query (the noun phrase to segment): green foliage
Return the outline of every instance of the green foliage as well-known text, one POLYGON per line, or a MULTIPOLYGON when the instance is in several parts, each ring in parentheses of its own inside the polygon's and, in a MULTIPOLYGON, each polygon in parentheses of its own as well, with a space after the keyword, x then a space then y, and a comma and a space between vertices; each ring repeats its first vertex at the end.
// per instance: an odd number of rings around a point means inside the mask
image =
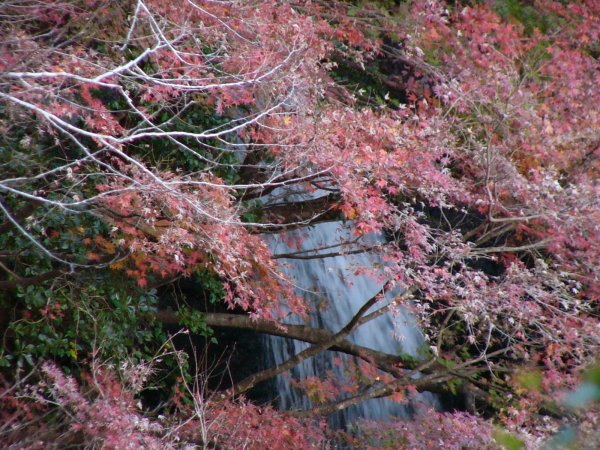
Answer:
POLYGON ((185 307, 178 310, 177 314, 178 322, 189 329, 194 334, 208 338, 210 338, 210 342, 217 343, 216 339, 212 337, 214 332, 206 323, 204 313, 187 307, 185 307))
POLYGON ((261 203, 256 201, 252 202, 244 202, 243 204, 245 211, 241 216, 242 220, 246 222, 253 223, 259 222, 261 218, 264 211, 263 211, 261 207, 261 203))
POLYGON ((493 433, 493 436, 495 440, 503 449, 508 450, 519 450, 525 448, 525 445, 522 440, 510 433, 500 429, 496 429, 493 433))
POLYGON ((205 268, 201 267, 194 272, 194 279, 202 285, 203 290, 206 294, 210 303, 213 304, 218 304, 223 301, 225 294, 222 281, 215 276, 215 274, 205 268))
POLYGON ((520 0, 495 0, 495 6, 496 10, 500 16, 506 20, 513 20, 522 24, 527 35, 531 35, 535 29, 539 29, 543 34, 556 25, 556 18, 550 16, 541 12, 531 5, 532 2, 520 0))
MULTIPOLYGON (((14 277, 34 277, 55 271, 55 275, 42 283, 20 286, 16 290, 1 292, 0 306, 9 316, 2 333, 3 345, 0 351, 0 367, 28 369, 38 361, 49 358, 59 362, 66 371, 76 370, 80 363, 93 355, 104 360, 119 359, 125 355, 139 361, 149 358, 166 338, 155 318, 158 298, 155 291, 144 292, 131 280, 116 272, 90 270, 72 275, 57 272, 56 263, 14 227, 0 235, 0 248, 15 257, 5 261, 14 277)), ((43 206, 30 210, 15 200, 7 199, 6 204, 16 212, 27 231, 38 236, 38 242, 47 248, 53 248, 60 257, 74 263, 89 263, 88 253, 92 248, 84 242, 109 233, 109 225, 91 214, 67 214, 58 208, 43 206)))
MULTIPOLYGON (((235 166, 238 162, 236 154, 232 152, 222 152, 223 144, 215 139, 199 142, 195 139, 183 139, 178 140, 188 148, 175 145, 169 138, 141 140, 134 152, 142 159, 162 169, 189 172, 201 171, 208 169, 228 183, 233 183, 239 180, 235 166), (214 161, 218 161, 215 165, 214 161)), ((174 131, 198 133, 198 129, 211 129, 228 124, 231 118, 216 114, 211 106, 202 97, 198 97, 192 106, 183 111, 173 111, 154 103, 148 103, 144 106, 157 117, 159 122, 174 131)))
MULTIPOLYGON (((111 275, 98 275, 89 274, 80 276, 76 282, 65 280, 19 289, 16 295, 17 307, 12 309, 14 320, 10 322, 4 334, 4 340, 9 342, 0 355, 0 366, 14 365, 23 368, 34 365, 39 359, 51 359, 61 362, 66 369, 74 368, 77 363, 93 356, 102 360, 121 359, 124 354, 136 361, 146 360, 153 355, 157 348, 157 344, 165 341, 165 336, 155 318, 157 299, 155 291, 143 292, 111 275)), ((1 306, 10 307, 6 298, 1 306)))
POLYGON ((528 370, 526 371, 520 372, 517 376, 515 381, 518 386, 528 391, 541 391, 542 387, 543 377, 541 372, 537 370, 528 370))
POLYGON ((443 358, 437 358, 437 362, 441 365, 449 369, 451 369, 456 365, 455 361, 451 360, 447 360, 443 358))

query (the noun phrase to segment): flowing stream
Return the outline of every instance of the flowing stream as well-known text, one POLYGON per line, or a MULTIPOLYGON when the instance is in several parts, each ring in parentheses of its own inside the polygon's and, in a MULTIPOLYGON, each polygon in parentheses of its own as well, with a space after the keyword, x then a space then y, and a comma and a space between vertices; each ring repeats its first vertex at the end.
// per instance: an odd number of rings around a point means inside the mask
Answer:
MULTIPOLYGON (((307 259, 281 259, 283 271, 293 280, 299 293, 304 296, 315 311, 310 318, 310 325, 337 332, 347 324, 363 304, 382 289, 384 282, 376 273, 381 263, 374 254, 369 252, 348 254, 355 246, 335 247, 341 243, 355 240, 351 224, 339 222, 324 222, 287 233, 270 237, 269 242, 274 254, 294 253, 302 257, 335 253, 343 249, 346 254, 342 256, 332 256, 307 259), (356 273, 359 268, 375 269, 373 274, 356 273)), ((409 312, 402 309, 397 313, 383 315, 359 327, 349 336, 350 340, 363 346, 393 354, 405 353, 417 357, 419 348, 424 344, 424 339, 409 312)), ((350 357, 333 352, 324 352, 316 357, 305 360, 287 374, 278 376, 275 381, 278 406, 282 409, 306 409, 311 407, 310 399, 291 384, 290 378, 300 380, 315 376, 322 379, 330 371, 342 378, 350 357)), ((409 405, 402 405, 387 399, 372 399, 344 410, 329 417, 329 424, 334 427, 345 427, 360 418, 371 419, 384 419, 392 417, 410 417, 413 408, 409 405)), ((268 367, 279 364, 308 347, 308 343, 277 337, 265 337, 268 367)), ((382 236, 369 235, 361 239, 360 244, 370 246, 384 242, 382 236)), ((437 402, 432 394, 420 394, 420 400, 432 404, 437 402)), ((290 316, 287 323, 302 323, 299 318, 290 316)), ((386 297, 388 301, 400 292, 389 292, 386 297)), ((372 309, 380 308, 383 303, 379 302, 372 309)))

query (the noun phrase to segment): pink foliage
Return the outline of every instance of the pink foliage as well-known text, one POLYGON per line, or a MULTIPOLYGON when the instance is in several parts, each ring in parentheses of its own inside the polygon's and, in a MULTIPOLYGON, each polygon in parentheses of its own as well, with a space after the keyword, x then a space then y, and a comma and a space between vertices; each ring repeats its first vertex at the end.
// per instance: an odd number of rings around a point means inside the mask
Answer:
MULTIPOLYGON (((327 187, 339 197, 329 207, 355 223, 355 235, 384 232, 393 238, 379 249, 385 264, 385 275, 392 284, 415 288, 415 307, 428 340, 442 339, 435 328, 448 314, 461 324, 471 356, 487 363, 489 354, 541 366, 544 372, 544 394, 551 395, 575 382, 577 372, 597 358, 600 341, 597 312, 600 289, 600 196, 597 131, 600 127, 600 69, 591 47, 600 37, 598 1, 536 1, 534 6, 561 25, 545 33, 502 19, 489 0, 452 8, 438 0, 414 2, 389 31, 400 37, 396 48, 409 68, 400 78, 408 103, 395 106, 362 105, 351 90, 335 82, 330 73, 340 57, 360 67, 382 54, 385 44, 369 35, 369 21, 352 20, 344 4, 312 1, 241 2, 148 0, 131 3, 131 12, 111 1, 55 0, 3 6, 5 13, 20 18, 0 28, 0 100, 15 120, 34 125, 19 146, 47 140, 79 156, 25 179, 0 181, 3 193, 63 211, 85 211, 103 218, 112 231, 88 240, 87 268, 109 264, 135 278, 141 287, 206 269, 224 282, 226 306, 241 309, 256 318, 277 319, 286 311, 306 316, 307 308, 278 268, 260 232, 286 229, 281 220, 252 223, 242 220, 246 197, 285 185, 327 187), (265 180, 226 183, 214 174, 221 160, 189 146, 210 147, 215 140, 229 146, 241 141, 273 163, 265 180), (136 156, 148 141, 160 140, 208 165, 194 174, 158 168, 136 156), (200 105, 227 122, 210 130, 192 123, 188 132, 170 125, 172 116, 200 105), (36 29, 77 37, 61 48, 35 34, 36 29), (102 98, 118 98, 121 110, 112 110, 102 98), (478 270, 478 262, 490 263, 497 271, 478 270), (437 224, 427 213, 434 209, 442 216, 437 224), (450 223, 446 211, 463 218, 450 223), (168 115, 169 121, 159 120, 157 111, 168 115), (48 183, 41 188, 29 188, 42 180, 48 183)), ((48 364, 45 369, 60 404, 71 411, 81 432, 112 442, 107 430, 119 427, 128 441, 153 445, 152 430, 143 432, 130 398, 119 392, 86 400, 72 381, 48 364), (105 417, 110 408, 118 413, 115 424, 105 417)), ((432 414, 450 439, 454 422, 483 427, 475 418, 432 414)), ((260 414, 248 405, 245 416, 231 403, 231 416, 247 431, 260 414)), ((418 428, 406 441, 409 448, 421 439, 436 439, 418 428)), ((57 264, 69 264, 58 250, 45 249, 57 264)), ((321 382, 309 379, 317 395, 325 391, 321 382)), ((483 443, 465 429, 464 441, 483 443)), ((31 236, 25 227, 22 233, 33 242, 46 236, 31 236)), ((277 445, 290 442, 293 429, 277 445)), ((240 446, 242 434, 229 437, 240 446)))
POLYGON ((46 448, 50 445, 80 445, 119 450, 132 449, 173 449, 196 443, 209 447, 233 449, 262 449, 265 445, 273 449, 321 449, 326 447, 325 425, 312 420, 301 420, 277 411, 270 407, 258 407, 241 399, 236 401, 201 399, 200 393, 196 393, 197 401, 196 408, 182 407, 164 416, 153 417, 143 410, 134 394, 146 385, 138 378, 147 370, 146 366, 133 367, 121 374, 125 378, 122 382, 113 370, 96 366, 92 373, 84 376, 82 386, 73 377, 65 375, 54 363, 48 362, 43 365, 44 380, 36 386, 24 386, 7 396, 10 391, 0 391, 2 430, 0 444, 21 448, 46 448), (38 423, 42 415, 50 415, 40 427, 38 423))
POLYGON ((396 449, 400 450, 443 449, 453 450, 472 449, 495 449, 499 448, 492 438, 492 429, 489 423, 477 417, 462 412, 448 413, 440 413, 430 409, 421 413, 412 420, 391 422, 387 423, 368 421, 362 421, 357 428, 357 435, 350 439, 353 445, 368 449, 396 449))
POLYGON ((324 422, 314 422, 310 419, 303 421, 276 410, 269 406, 259 407, 248 403, 223 401, 209 407, 209 411, 206 418, 212 424, 210 428, 213 442, 225 448, 238 449, 245 448, 259 450, 267 447, 278 450, 291 449, 320 449, 326 447, 327 441, 324 431, 325 426, 324 422))

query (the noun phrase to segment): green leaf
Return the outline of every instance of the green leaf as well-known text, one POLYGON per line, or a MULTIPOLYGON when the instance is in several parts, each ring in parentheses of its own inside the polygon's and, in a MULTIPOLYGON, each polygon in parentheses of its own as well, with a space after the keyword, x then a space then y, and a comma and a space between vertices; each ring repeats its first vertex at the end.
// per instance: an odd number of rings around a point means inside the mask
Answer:
POLYGON ((516 380, 517 385, 529 391, 540 391, 542 387, 542 374, 538 371, 535 370, 531 371, 522 371, 517 375, 516 380))
POLYGON ((505 431, 501 429, 497 429, 493 431, 493 437, 496 442, 503 448, 507 450, 519 450, 525 448, 525 445, 523 441, 511 433, 505 431))

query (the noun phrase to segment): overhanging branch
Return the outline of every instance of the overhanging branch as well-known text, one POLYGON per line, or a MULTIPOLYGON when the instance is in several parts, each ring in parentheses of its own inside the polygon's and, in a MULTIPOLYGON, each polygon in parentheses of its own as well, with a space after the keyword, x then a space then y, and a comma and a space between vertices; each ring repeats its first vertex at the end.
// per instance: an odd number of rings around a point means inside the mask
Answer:
MULTIPOLYGON (((331 341, 335 334, 327 330, 301 325, 281 324, 277 322, 261 319, 254 320, 247 316, 243 315, 223 313, 205 313, 204 320, 208 326, 219 328, 231 328, 249 330, 264 334, 294 339, 313 344, 331 341)), ((364 347, 353 343, 346 339, 334 343, 328 350, 336 351, 360 358, 375 365, 380 369, 389 373, 396 375, 403 369, 414 369, 418 364, 413 358, 400 355, 394 355, 364 347)), ((178 325, 179 321, 175 312, 168 310, 157 311, 158 320, 167 325, 178 325)))

